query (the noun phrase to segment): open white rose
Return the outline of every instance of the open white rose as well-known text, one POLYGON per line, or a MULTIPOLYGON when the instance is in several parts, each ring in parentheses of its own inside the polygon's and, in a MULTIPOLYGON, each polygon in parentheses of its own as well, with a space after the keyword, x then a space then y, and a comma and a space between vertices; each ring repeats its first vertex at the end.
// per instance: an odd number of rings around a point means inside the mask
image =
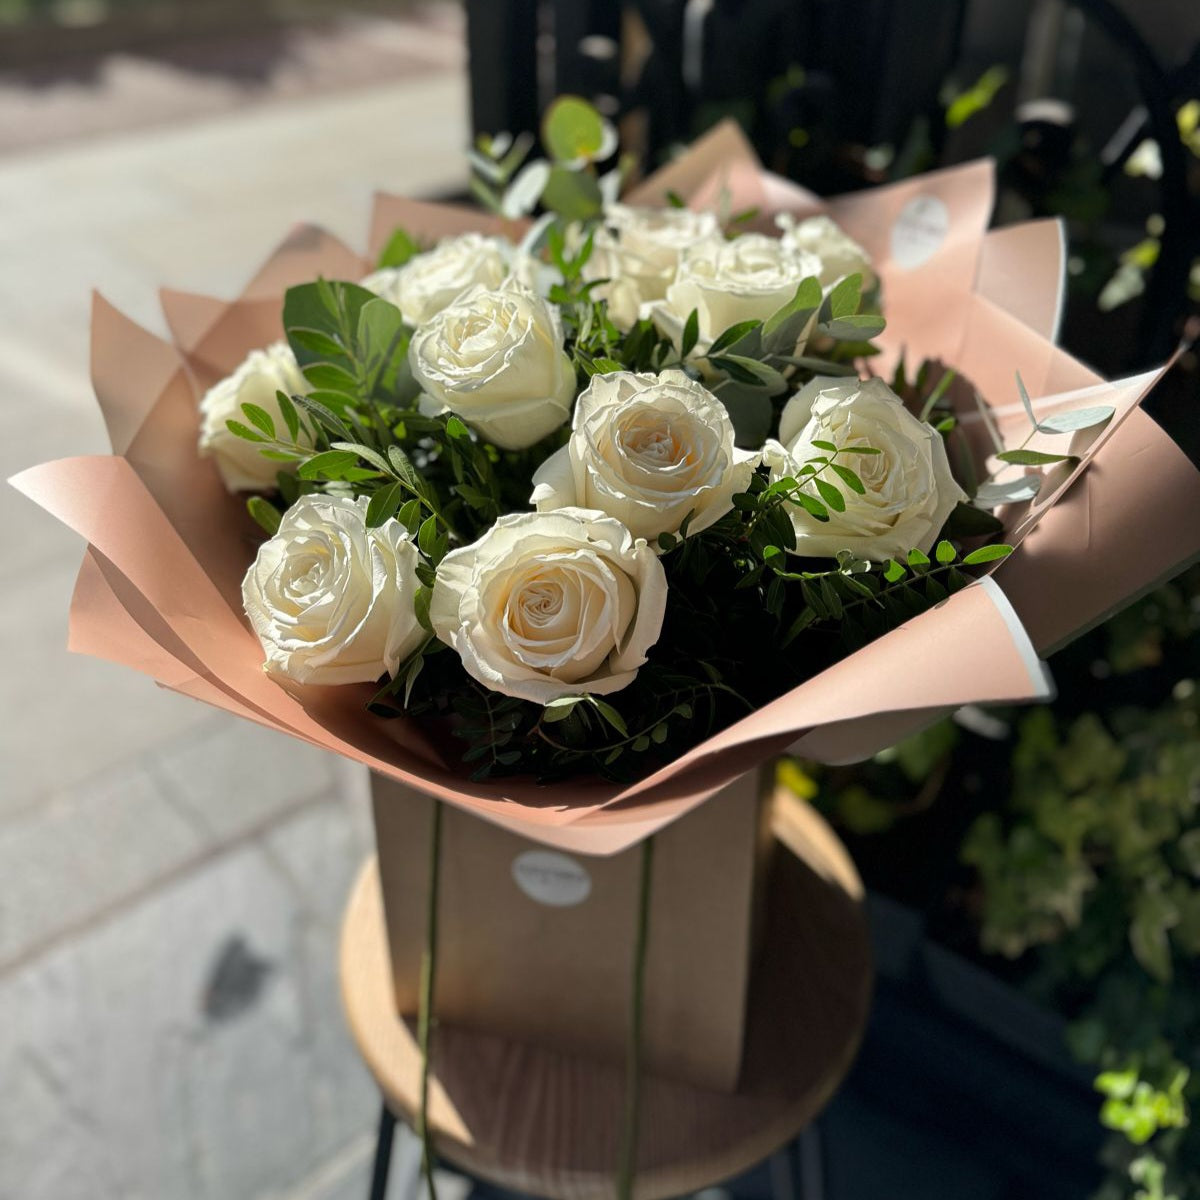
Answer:
MULTIPOLYGON (((199 404, 202 417, 199 444, 201 456, 212 456, 223 483, 229 491, 265 491, 275 488, 277 472, 286 465, 262 456, 260 444, 246 440, 229 431, 227 421, 231 419, 249 425, 241 406, 248 403, 258 406, 272 418, 278 432, 286 429, 276 394, 279 390, 288 395, 308 393, 309 388, 292 352, 285 343, 279 342, 261 350, 252 351, 234 373, 208 390, 199 404)), ((299 441, 309 443, 302 430, 299 441)))
POLYGON ((476 232, 443 239, 434 249, 415 255, 400 267, 381 269, 361 280, 362 286, 394 304, 400 309, 406 323, 414 327, 424 324, 468 289, 478 284, 490 287, 498 286, 508 275, 514 248, 502 238, 485 237, 476 232))
POLYGON ((451 552, 439 563, 429 614, 437 636, 459 653, 467 673, 491 690, 543 704, 567 695, 613 693, 631 683, 661 631, 667 595, 666 575, 657 556, 642 538, 635 539, 620 522, 592 509, 566 508, 554 512, 505 515, 474 544, 451 552))
MULTIPOLYGON (((728 241, 715 235, 682 252, 674 281, 667 288, 664 299, 650 304, 645 310, 665 336, 680 346, 685 323, 693 309, 698 312, 699 332, 697 350, 702 354, 725 329, 749 319, 765 320, 793 298, 802 279, 820 276, 821 261, 810 253, 785 246, 780 240, 752 232, 728 241)), ((795 353, 801 353, 808 330, 801 333, 795 353)))
POLYGON ((643 208, 613 203, 605 209, 603 222, 595 233, 592 253, 582 271, 586 280, 605 279, 609 281, 592 290, 596 298, 606 300, 610 317, 618 328, 627 331, 637 322, 644 304, 663 299, 675 276, 681 253, 701 240, 720 234, 716 214, 673 208, 643 208))
POLYGON ((541 512, 572 506, 598 509, 621 521, 634 535, 653 540, 662 532, 676 533, 690 511, 689 534, 706 529, 732 508, 732 494, 746 490, 760 455, 734 448, 734 429, 724 406, 711 392, 679 370, 658 375, 617 372, 596 375, 577 401, 570 442, 549 458, 535 473, 532 501, 541 512))
POLYGON ((405 528, 393 518, 376 528, 366 527, 367 498, 310 494, 301 497, 284 515, 277 533, 262 545, 242 584, 244 609, 264 649, 266 672, 301 683, 326 685, 376 681, 384 673, 394 673, 400 663, 420 646, 426 635, 414 612, 418 553, 405 528))
POLYGON ((790 476, 798 479, 805 462, 828 454, 812 444, 822 440, 843 447, 866 444, 880 451, 876 455, 848 454, 836 460, 857 473, 866 489, 861 495, 831 478, 846 500, 846 512, 829 511, 829 522, 818 521, 798 505, 788 505, 797 540, 796 554, 815 557, 833 557, 844 548, 864 559, 879 561, 917 549, 928 552, 953 508, 967 497, 952 475, 942 437, 929 424, 912 415, 884 381, 818 377, 806 384, 789 402, 780 417, 780 441, 769 440, 763 448, 763 461, 770 466, 773 479, 790 476))
POLYGON ((458 415, 487 441, 506 449, 522 449, 537 442, 567 421, 576 386, 574 367, 564 351, 563 331, 557 308, 512 279, 499 288, 474 287, 416 331, 409 346, 409 360, 414 377, 435 404, 458 415))
POLYGON ((847 275, 861 274, 864 293, 872 287, 876 278, 870 258, 865 249, 847 234, 827 215, 817 215, 795 223, 786 213, 775 218, 783 232, 781 240, 787 247, 816 255, 822 265, 819 278, 823 287, 828 288, 847 275))

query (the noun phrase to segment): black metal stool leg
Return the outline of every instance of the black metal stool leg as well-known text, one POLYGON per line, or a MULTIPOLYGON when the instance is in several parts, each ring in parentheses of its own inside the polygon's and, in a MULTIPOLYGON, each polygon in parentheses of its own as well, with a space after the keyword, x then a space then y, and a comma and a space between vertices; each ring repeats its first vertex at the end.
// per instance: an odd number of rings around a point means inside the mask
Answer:
POLYGON ((392 1155, 392 1149, 396 1120, 385 1100, 381 1106, 381 1110, 369 1200, 385 1200, 392 1155))

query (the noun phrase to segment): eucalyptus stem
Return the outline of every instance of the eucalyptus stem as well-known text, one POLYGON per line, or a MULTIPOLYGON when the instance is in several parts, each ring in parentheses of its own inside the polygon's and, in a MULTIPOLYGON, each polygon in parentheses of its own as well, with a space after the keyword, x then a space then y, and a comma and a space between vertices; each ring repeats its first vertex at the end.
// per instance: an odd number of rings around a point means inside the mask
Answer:
POLYGON ((418 1040, 421 1063, 421 1072, 416 1120, 416 1132, 421 1145, 421 1167, 428 1191, 429 1200, 437 1200, 434 1180, 435 1156, 428 1116, 428 1095, 431 1070, 432 1011, 435 981, 443 804, 434 800, 429 848, 429 882, 427 896, 425 945, 421 961, 419 988, 418 1040))
POLYGON ((626 1091, 616 1193, 618 1200, 632 1200, 637 1159, 640 1118, 645 978, 648 940, 654 840, 652 836, 641 843, 638 908, 633 961, 631 1007, 627 1052, 626 1091))

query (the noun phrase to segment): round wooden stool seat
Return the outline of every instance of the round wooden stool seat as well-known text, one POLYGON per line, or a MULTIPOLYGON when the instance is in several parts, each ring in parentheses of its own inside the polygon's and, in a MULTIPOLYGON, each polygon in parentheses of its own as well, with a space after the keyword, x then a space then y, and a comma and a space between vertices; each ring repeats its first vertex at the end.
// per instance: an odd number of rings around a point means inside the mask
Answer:
MULTIPOLYGON (((825 1105, 852 1062, 868 1013, 871 969, 861 883, 844 848, 821 818, 802 802, 780 795, 772 819, 779 852, 773 857, 764 943, 752 982, 742 1080, 737 1094, 719 1094, 648 1076, 643 1082, 636 1196, 650 1200, 692 1192, 747 1170, 792 1138, 825 1105)), ((624 1071, 619 1067, 443 1025, 435 1031, 428 1117, 439 1154, 472 1174, 514 1191, 567 1200, 613 1196, 625 1091, 624 1071)), ((350 899, 342 932, 340 967, 344 1006, 356 1044, 394 1113, 412 1121, 421 1067, 414 1026, 396 1015, 376 860, 365 865, 350 899)))

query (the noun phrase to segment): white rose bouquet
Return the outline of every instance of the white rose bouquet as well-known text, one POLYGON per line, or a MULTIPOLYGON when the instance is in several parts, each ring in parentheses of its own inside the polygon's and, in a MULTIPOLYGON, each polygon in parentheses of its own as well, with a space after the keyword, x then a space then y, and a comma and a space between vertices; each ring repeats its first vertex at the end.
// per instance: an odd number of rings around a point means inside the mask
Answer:
MULTIPOLYGON (((548 214, 517 241, 468 231, 425 247, 404 228, 392 235, 375 272, 358 282, 320 280, 290 288, 282 310, 288 344, 260 352, 207 394, 201 440, 230 488, 257 489, 248 508, 269 534, 244 578, 243 601, 271 676, 290 687, 376 681, 375 714, 409 714, 462 737, 475 778, 516 773, 548 778, 586 771, 627 779, 684 750, 968 584, 970 567, 1008 554, 986 505, 988 483, 951 469, 957 421, 950 404, 954 372, 924 368, 910 384, 902 367, 889 382, 870 373, 871 339, 883 329, 875 272, 864 251, 826 216, 749 232, 747 215, 605 203, 586 158, 546 175, 540 199, 548 214)), ((501 213, 536 201, 527 181, 490 198, 501 213)), ((1008 463, 1050 463, 1067 457, 1018 450, 1008 463)))
POLYGON ((988 231, 993 171, 984 161, 824 201, 765 171, 732 124, 719 126, 678 159, 634 185, 600 166, 614 151, 614 131, 584 101, 560 98, 542 126, 546 160, 528 161, 527 139, 485 139, 471 151, 472 190, 487 211, 377 197, 369 259, 312 225, 295 229, 236 302, 164 291, 171 344, 161 342, 97 298, 93 322, 93 377, 115 452, 34 467, 14 481, 91 543, 72 609, 73 646, 130 664, 172 688, 289 732, 552 844, 614 850, 631 845, 786 747, 827 762, 865 756, 955 706, 1044 698, 1049 685, 1037 659, 1197 553, 1198 475, 1140 405, 1158 375, 1107 383, 1053 344, 1064 246, 1046 222, 988 231), (550 803, 540 781, 577 780, 550 803))

